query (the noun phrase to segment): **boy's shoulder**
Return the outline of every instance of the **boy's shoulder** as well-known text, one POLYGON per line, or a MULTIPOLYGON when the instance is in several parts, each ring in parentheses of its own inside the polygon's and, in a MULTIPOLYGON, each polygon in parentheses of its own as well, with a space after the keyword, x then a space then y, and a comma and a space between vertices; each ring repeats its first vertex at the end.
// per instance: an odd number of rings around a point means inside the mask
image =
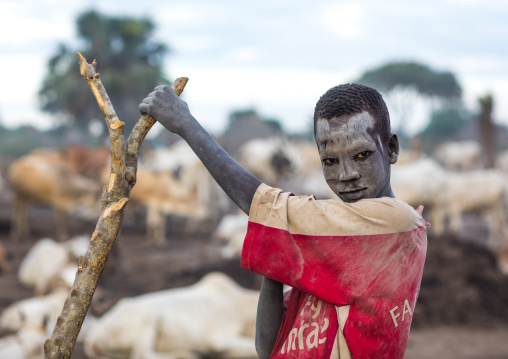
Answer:
POLYGON ((428 227, 421 214, 421 209, 417 210, 401 200, 387 197, 369 199, 365 199, 352 203, 346 203, 338 199, 319 200, 312 196, 297 196, 263 184, 258 190, 253 201, 249 218, 250 222, 256 222, 280 228, 289 226, 290 231, 294 233, 320 235, 345 235, 349 234, 360 235, 383 234, 405 232, 421 227, 428 227))

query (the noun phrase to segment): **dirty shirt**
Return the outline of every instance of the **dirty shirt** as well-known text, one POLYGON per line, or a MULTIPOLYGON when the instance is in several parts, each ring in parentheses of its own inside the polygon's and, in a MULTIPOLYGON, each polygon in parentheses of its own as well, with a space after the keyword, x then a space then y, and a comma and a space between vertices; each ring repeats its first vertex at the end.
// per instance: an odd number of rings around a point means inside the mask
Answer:
POLYGON ((257 189, 250 208, 248 230, 244 243, 241 260, 242 267, 281 282, 293 288, 285 300, 285 315, 270 359, 297 358, 305 359, 384 358, 394 359, 403 358, 422 276, 427 244, 427 224, 421 215, 422 206, 416 210, 401 200, 389 198, 364 199, 351 204, 339 200, 317 200, 312 196, 296 196, 263 184, 257 189))

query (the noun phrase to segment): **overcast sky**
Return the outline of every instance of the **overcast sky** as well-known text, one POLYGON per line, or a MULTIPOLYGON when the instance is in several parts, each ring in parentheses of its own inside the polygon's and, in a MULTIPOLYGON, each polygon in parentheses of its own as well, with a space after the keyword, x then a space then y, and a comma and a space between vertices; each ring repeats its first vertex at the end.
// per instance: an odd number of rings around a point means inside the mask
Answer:
MULTIPOLYGON (((154 38, 167 44, 173 50, 167 57, 165 69, 170 79, 185 75, 191 79, 184 93, 193 114, 212 132, 221 132, 231 110, 255 108, 261 116, 279 119, 287 131, 299 131, 309 127, 315 102, 329 87, 353 80, 363 72, 391 61, 416 60, 437 69, 453 71, 463 87, 466 104, 472 111, 477 109, 476 98, 490 91, 495 95, 495 120, 508 125, 508 2, 504 0, 473 0, 377 1, 373 0, 337 1, 259 0, 254 2, 221 0, 208 1, 194 0, 179 1, 157 0, 134 1, 130 0, 71 1, 1 0, 0 5, 0 68, 2 72, 0 91, 0 121, 7 126, 29 123, 44 129, 52 123, 50 117, 38 111, 37 93, 44 75, 48 58, 55 53, 58 44, 62 42, 76 47, 75 19, 81 13, 92 8, 108 15, 148 16, 158 26, 154 38)), ((413 131, 420 129, 428 121, 425 112, 421 110, 408 120, 413 131)), ((400 119, 392 117, 395 127, 400 119)))

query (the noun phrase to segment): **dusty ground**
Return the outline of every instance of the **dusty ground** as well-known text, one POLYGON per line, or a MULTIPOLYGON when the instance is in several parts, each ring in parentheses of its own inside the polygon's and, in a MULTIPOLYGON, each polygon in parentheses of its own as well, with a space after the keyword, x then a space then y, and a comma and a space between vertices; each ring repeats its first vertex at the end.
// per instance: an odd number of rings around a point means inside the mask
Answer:
MULTIPOLYGON (((496 271, 494 258, 484 247, 486 232, 484 224, 471 217, 459 239, 447 237, 439 238, 429 235, 429 248, 420 296, 414 316, 413 325, 406 355, 407 359, 432 358, 472 358, 493 359, 508 358, 508 278, 502 276, 496 271)), ((135 216, 126 216, 123 228, 116 242, 114 251, 100 284, 95 309, 98 313, 105 310, 121 297, 192 284, 207 272, 217 270, 225 272, 246 287, 258 288, 258 276, 241 269, 238 260, 226 261, 219 259, 219 245, 209 241, 209 235, 214 223, 209 223, 194 229, 192 233, 185 234, 186 223, 183 219, 173 218, 168 223, 168 241, 163 248, 153 249, 144 242, 143 227, 135 216)), ((0 204, 0 242, 4 245, 11 271, 0 275, 0 311, 15 300, 32 296, 32 291, 21 287, 16 280, 16 271, 25 253, 38 238, 54 236, 51 212, 44 208, 35 208, 30 211, 33 227, 33 239, 22 243, 14 243, 8 238, 10 208, 5 202, 0 204)), ((72 217, 69 221, 73 235, 83 234, 90 235, 95 223, 85 223, 72 217)), ((72 355, 73 359, 85 359, 81 346, 77 345, 72 355)))

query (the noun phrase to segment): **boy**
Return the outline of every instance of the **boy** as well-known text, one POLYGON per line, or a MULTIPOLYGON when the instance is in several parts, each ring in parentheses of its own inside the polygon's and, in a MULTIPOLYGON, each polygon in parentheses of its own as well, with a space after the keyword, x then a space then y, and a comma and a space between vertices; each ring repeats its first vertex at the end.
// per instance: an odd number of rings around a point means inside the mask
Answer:
POLYGON ((420 212, 394 197, 390 184, 390 165, 397 161, 399 148, 397 135, 390 132, 389 114, 381 95, 374 89, 359 84, 348 84, 332 88, 321 97, 315 108, 314 131, 326 181, 339 199, 320 201, 311 196, 294 196, 263 184, 233 160, 211 137, 190 114, 186 104, 177 97, 170 86, 157 87, 140 105, 140 111, 154 117, 169 130, 178 134, 185 139, 219 184, 238 206, 249 215, 249 225, 241 257, 242 266, 265 276, 261 289, 256 328, 256 348, 261 358, 403 358, 422 274, 426 248, 426 224, 420 212), (283 298, 281 282, 294 288, 283 298))

